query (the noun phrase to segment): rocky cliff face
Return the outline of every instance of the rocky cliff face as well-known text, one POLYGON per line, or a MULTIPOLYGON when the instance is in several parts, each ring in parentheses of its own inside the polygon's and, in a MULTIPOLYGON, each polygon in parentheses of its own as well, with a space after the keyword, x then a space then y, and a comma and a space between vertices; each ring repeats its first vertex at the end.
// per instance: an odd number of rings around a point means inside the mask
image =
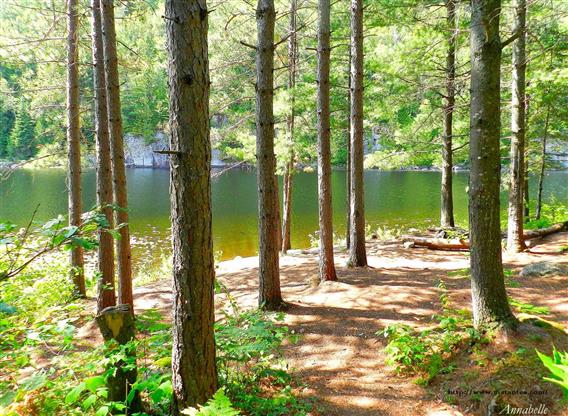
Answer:
MULTIPOLYGON (((152 143, 148 143, 143 137, 126 134, 124 138, 125 156, 126 165, 129 167, 164 168, 169 168, 169 156, 163 154, 153 153, 157 150, 164 150, 169 149, 169 142, 168 138, 164 132, 157 132, 152 143)), ((221 167, 226 165, 219 151, 213 148, 212 153, 212 167, 221 167)))
POLYGON ((155 150, 164 150, 169 148, 168 137, 162 132, 158 132, 153 142, 149 143, 142 137, 126 134, 124 138, 125 158, 125 164, 129 167, 169 168, 169 163, 168 156, 162 154, 154 153, 155 150))

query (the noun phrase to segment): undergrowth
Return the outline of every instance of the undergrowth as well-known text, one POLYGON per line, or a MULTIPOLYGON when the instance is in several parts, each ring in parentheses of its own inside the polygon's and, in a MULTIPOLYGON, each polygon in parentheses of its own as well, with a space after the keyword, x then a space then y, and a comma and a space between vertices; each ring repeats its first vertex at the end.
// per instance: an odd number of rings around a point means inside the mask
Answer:
MULTIPOLYGON (((15 278, 0 283, 0 414, 7 416, 24 415, 125 415, 127 403, 114 403, 107 400, 106 379, 109 375, 107 364, 121 359, 131 366, 135 364, 128 351, 136 350, 138 378, 129 397, 133 399, 134 391, 138 392, 144 403, 143 411, 136 415, 170 415, 172 399, 171 366, 171 324, 165 321, 161 313, 153 308, 137 313, 138 338, 124 346, 95 343, 89 334, 77 334, 93 317, 85 302, 73 300, 72 285, 63 262, 29 269, 15 278)), ((217 350, 217 364, 220 389, 208 404, 198 409, 187 409, 186 413, 194 415, 306 415, 311 405, 296 394, 302 388, 288 371, 281 353, 282 343, 287 340, 294 342, 296 337, 282 324, 284 314, 270 314, 257 309, 241 311, 226 289, 217 284, 217 289, 225 292, 229 299, 228 306, 215 326, 217 350)), ((98 331, 93 326, 89 331, 98 331)))
POLYGON ((406 324, 393 324, 377 332, 377 335, 386 337, 388 341, 385 351, 388 357, 387 364, 395 366, 397 372, 419 376, 416 383, 427 385, 437 374, 453 372, 455 365, 451 364, 451 359, 455 352, 464 344, 471 346, 477 343, 485 343, 489 340, 478 331, 474 329, 469 311, 451 309, 445 282, 439 280, 436 285, 440 290, 439 299, 444 313, 431 317, 435 324, 428 329, 418 330, 406 324))

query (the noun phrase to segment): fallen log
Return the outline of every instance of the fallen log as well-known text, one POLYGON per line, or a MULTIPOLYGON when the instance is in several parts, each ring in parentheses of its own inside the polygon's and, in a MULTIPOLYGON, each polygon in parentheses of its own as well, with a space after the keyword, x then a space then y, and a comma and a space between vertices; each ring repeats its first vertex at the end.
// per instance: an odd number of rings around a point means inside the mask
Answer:
POLYGON ((539 238, 555 233, 564 231, 568 231, 568 221, 564 222, 555 224, 549 227, 533 230, 528 230, 523 233, 523 240, 527 240, 535 238, 539 238))
MULTIPOLYGON (((470 247, 469 245, 469 241, 464 239, 455 239, 435 238, 408 236, 403 236, 402 240, 406 248, 417 247, 425 247, 434 250, 457 251, 468 251, 470 247)), ((533 230, 526 230, 523 235, 523 240, 528 240, 536 238, 540 238, 559 232, 568 231, 568 221, 561 223, 555 224, 549 227, 533 230)))
POLYGON ((411 243, 410 247, 425 247, 434 250, 459 251, 469 251, 469 242, 465 240, 455 239, 431 238, 409 236, 405 236, 403 239, 404 243, 411 243))

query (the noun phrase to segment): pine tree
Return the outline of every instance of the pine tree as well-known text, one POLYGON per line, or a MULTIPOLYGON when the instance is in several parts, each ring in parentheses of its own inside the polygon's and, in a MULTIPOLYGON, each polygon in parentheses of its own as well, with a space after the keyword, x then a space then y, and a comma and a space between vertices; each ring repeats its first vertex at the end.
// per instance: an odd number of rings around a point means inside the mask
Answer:
POLYGON ((35 151, 34 123, 29 113, 29 108, 28 104, 22 96, 18 110, 15 117, 14 125, 10 133, 6 146, 6 155, 11 159, 27 159, 34 155, 35 151))

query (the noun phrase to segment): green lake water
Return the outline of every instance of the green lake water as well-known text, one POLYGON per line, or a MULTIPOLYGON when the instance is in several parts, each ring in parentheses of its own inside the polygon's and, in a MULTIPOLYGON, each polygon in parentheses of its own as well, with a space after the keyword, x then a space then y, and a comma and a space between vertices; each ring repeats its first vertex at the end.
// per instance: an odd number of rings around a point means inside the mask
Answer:
MULTIPOLYGON (((437 223, 439 215, 439 193, 440 173, 416 171, 394 172, 365 171, 365 203, 367 223, 373 228, 380 226, 403 228, 437 223)), ((256 171, 233 169, 213 179, 212 192, 214 244, 222 259, 253 255, 257 253, 257 222, 256 171)), ((7 180, 0 182, 0 218, 24 225, 39 204, 37 220, 46 220, 67 211, 67 200, 64 170, 47 169, 43 170, 17 170, 7 180)), ((138 169, 127 169, 130 210, 130 223, 133 236, 138 243, 146 246, 159 240, 158 249, 145 250, 151 256, 157 256, 163 250, 169 250, 169 174, 167 170, 138 169)), ((317 231, 317 173, 298 173, 294 179, 292 227, 292 248, 304 248, 310 245, 309 235, 317 231)), ((334 221, 336 233, 343 235, 345 228, 345 171, 337 170, 333 172, 332 181, 334 221)), ((568 205, 568 172, 548 172, 545 181, 545 200, 554 199, 568 205)), ((454 177, 454 190, 456 221, 464 226, 467 221, 467 172, 457 172, 454 177)), ((84 208, 91 208, 95 203, 95 171, 86 170, 83 177, 84 208)), ((506 191, 501 194, 502 208, 506 206, 506 191)), ((531 193, 535 188, 535 181, 531 180, 531 193)))

